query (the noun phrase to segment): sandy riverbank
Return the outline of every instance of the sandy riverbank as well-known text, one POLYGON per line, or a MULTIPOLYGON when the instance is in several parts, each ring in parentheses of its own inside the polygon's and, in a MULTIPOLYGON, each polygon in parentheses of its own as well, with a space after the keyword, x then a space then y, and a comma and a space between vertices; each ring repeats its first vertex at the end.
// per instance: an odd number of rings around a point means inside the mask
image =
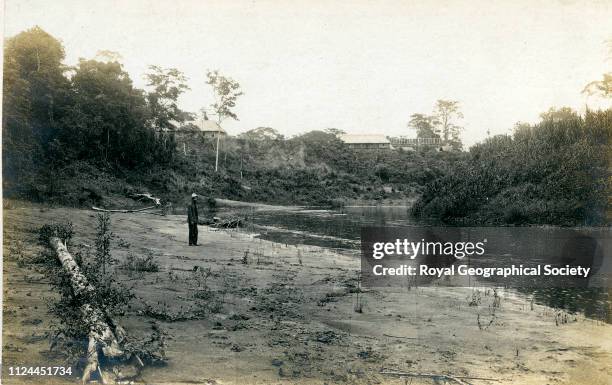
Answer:
MULTIPOLYGON (((470 306, 472 289, 404 288, 369 290, 359 295, 364 311, 355 313, 358 259, 313 246, 289 246, 261 240, 241 231, 215 231, 201 226, 201 247, 188 247, 184 216, 158 216, 142 213, 112 215, 112 229, 120 242, 115 242, 114 255, 122 261, 129 252, 136 254, 152 253, 161 266, 161 272, 130 276, 124 271, 118 271, 118 279, 133 287, 136 298, 130 311, 119 321, 133 334, 157 321, 170 335, 167 345, 168 366, 146 368, 141 382, 160 384, 196 383, 241 384, 405 383, 396 377, 379 374, 383 368, 416 373, 446 373, 456 376, 486 378, 498 380, 466 379, 471 384, 612 384, 612 326, 579 317, 574 321, 556 326, 554 310, 537 304, 532 311, 529 302, 501 290, 500 307, 493 308, 494 297, 491 292, 483 292, 479 306, 470 306), (192 270, 195 265, 213 272, 206 283, 219 307, 201 317, 187 321, 163 321, 159 314, 173 315, 190 312, 197 304, 192 270), (157 315, 144 311, 147 304, 157 311, 157 315), (248 265, 241 263, 247 250, 248 265)), ((33 229, 52 221, 71 220, 77 233, 71 247, 75 250, 92 245, 95 228, 95 213, 85 210, 16 206, 4 212, 4 274, 3 383, 57 383, 59 379, 23 378, 7 377, 6 368, 11 365, 48 365, 61 362, 61 356, 49 351, 48 337, 53 321, 46 311, 46 303, 55 296, 35 266, 17 262, 40 251, 33 229)), ((434 384, 433 379, 415 379, 411 384, 434 384)), ((74 377, 65 382, 78 382, 74 377)))

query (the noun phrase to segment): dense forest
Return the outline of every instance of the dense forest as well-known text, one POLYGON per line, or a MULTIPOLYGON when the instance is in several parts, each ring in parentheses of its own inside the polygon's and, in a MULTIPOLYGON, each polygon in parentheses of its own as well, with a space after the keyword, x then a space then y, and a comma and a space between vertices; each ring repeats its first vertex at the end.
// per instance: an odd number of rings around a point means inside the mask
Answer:
POLYGON ((542 122, 534 126, 523 124, 515 126, 513 135, 502 135, 493 137, 471 148, 466 159, 456 162, 449 173, 427 185, 421 197, 411 210, 417 217, 430 218, 452 224, 551 224, 565 225, 582 224, 600 224, 606 222, 606 209, 611 192, 610 166, 612 126, 612 110, 593 112, 587 111, 582 118, 568 108, 542 113, 542 122))
MULTIPOLYGON (((206 196, 263 202, 326 205, 338 205, 348 199, 380 200, 389 198, 400 199, 416 196, 427 181, 442 175, 449 164, 464 155, 458 152, 440 154, 434 151, 407 152, 397 151, 354 152, 337 138, 337 130, 312 131, 288 140, 269 128, 253 129, 238 137, 229 137, 221 141, 219 169, 215 171, 216 141, 199 137, 191 138, 188 152, 177 151, 177 141, 173 129, 188 122, 194 115, 178 109, 177 99, 187 88, 186 79, 180 71, 152 66, 146 76, 147 90, 136 89, 115 54, 104 50, 91 60, 82 59, 74 66, 65 66, 63 44, 36 26, 9 39, 5 46, 4 66, 3 167, 5 194, 31 200, 77 206, 108 203, 108 197, 125 195, 131 191, 148 190, 178 205, 194 191, 206 196)), ((218 72, 209 73, 209 84, 225 93, 226 103, 214 107, 233 118, 231 93, 239 95, 237 83, 221 82, 218 72)))
MULTIPOLYGON (((440 152, 433 149, 414 151, 354 151, 343 143, 334 129, 316 130, 287 139, 273 129, 262 127, 222 140, 219 147, 219 166, 216 172, 216 141, 197 137, 191 138, 187 151, 180 150, 179 141, 186 138, 175 135, 173 128, 193 120, 193 114, 180 110, 177 100, 188 88, 187 80, 180 71, 152 66, 146 76, 147 90, 137 89, 113 52, 102 51, 94 59, 80 59, 75 66, 66 66, 62 43, 36 26, 6 40, 4 56, 3 113, 3 185, 6 196, 57 204, 76 206, 118 204, 112 197, 124 197, 132 191, 149 191, 180 208, 192 191, 210 197, 270 203, 339 206, 350 200, 382 201, 388 199, 419 198, 412 210, 416 217, 451 224, 587 224, 604 222, 610 188, 609 165, 612 110, 587 112, 583 117, 568 108, 547 111, 537 125, 517 125, 512 135, 493 136, 464 152, 460 150, 459 127, 448 119, 461 115, 456 102, 438 101, 434 115, 412 114, 409 124, 420 137, 435 136, 447 139, 456 150, 440 152)), ((236 118, 231 108, 241 93, 238 84, 227 81, 216 71, 208 74, 209 84, 226 99, 214 108, 230 118, 236 118)), ((609 97, 609 83, 604 80, 587 86, 609 97)))

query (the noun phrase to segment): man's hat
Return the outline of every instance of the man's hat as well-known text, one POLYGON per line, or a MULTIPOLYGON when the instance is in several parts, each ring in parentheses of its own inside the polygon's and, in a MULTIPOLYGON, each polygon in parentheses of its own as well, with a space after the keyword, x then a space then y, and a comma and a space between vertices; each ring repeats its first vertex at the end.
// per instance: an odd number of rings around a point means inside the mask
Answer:
POLYGON ((192 193, 191 197, 194 198, 199 196, 195 193, 192 193))

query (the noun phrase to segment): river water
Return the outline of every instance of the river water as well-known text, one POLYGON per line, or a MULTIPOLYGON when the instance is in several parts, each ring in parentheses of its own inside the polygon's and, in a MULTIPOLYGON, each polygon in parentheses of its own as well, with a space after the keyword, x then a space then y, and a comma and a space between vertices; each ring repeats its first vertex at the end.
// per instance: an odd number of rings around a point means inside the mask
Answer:
MULTIPOLYGON (((340 253, 353 255, 357 258, 360 254, 360 240, 361 228, 365 226, 413 226, 420 225, 409 215, 409 206, 350 206, 335 210, 307 207, 287 207, 254 205, 228 206, 221 205, 218 209, 219 214, 237 214, 248 219, 247 231, 255 233, 257 237, 271 241, 293 245, 300 244, 319 246, 332 249, 340 253)), ((538 289, 517 289, 517 293, 533 299, 537 303, 544 304, 571 312, 581 312, 591 317, 612 323, 611 294, 608 289, 580 288, 560 288, 538 289)))
POLYGON ((341 252, 354 252, 359 253, 360 237, 360 229, 364 226, 402 226, 415 224, 408 214, 408 207, 402 206, 353 206, 335 210, 312 208, 302 208, 283 210, 269 210, 261 209, 253 211, 250 218, 261 238, 287 244, 300 244, 313 245, 336 249, 341 252))

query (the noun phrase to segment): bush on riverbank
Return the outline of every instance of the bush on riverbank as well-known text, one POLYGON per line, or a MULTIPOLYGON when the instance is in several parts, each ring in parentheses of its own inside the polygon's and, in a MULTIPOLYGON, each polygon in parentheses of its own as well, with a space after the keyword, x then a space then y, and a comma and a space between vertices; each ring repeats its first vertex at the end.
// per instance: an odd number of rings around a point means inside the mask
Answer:
POLYGON ((611 151, 610 140, 612 133, 612 110, 588 112, 582 117, 576 115, 559 119, 546 119, 534 126, 522 125, 517 127, 512 136, 495 136, 471 148, 467 159, 456 163, 447 174, 427 184, 422 196, 411 210, 418 218, 428 218, 451 224, 554 224, 558 225, 599 224, 605 222, 605 210, 610 193, 609 164, 611 151))

